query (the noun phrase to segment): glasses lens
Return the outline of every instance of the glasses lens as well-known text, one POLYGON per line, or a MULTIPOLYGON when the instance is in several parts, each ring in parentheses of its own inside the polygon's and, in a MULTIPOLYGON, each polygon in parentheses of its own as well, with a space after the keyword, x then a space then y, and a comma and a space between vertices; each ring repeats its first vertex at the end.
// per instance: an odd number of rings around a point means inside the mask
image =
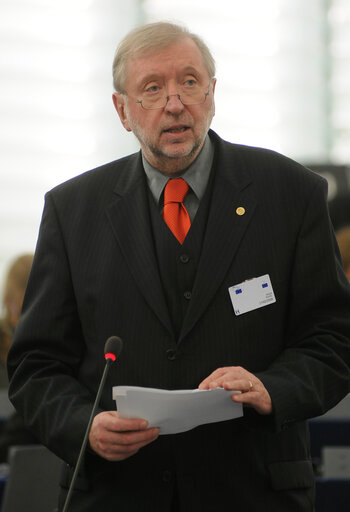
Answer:
POLYGON ((184 105, 187 105, 200 104, 204 102, 206 97, 206 93, 203 93, 202 91, 192 95, 186 94, 182 94, 181 96, 181 100, 184 105))
POLYGON ((155 95, 151 97, 143 97, 141 101, 142 107, 149 110, 154 109, 160 109, 165 107, 170 97, 174 96, 178 96, 179 100, 185 105, 192 105, 204 103, 205 99, 209 92, 209 90, 203 91, 203 88, 196 88, 186 89, 184 87, 182 91, 181 89, 181 94, 166 96, 165 94, 155 95))

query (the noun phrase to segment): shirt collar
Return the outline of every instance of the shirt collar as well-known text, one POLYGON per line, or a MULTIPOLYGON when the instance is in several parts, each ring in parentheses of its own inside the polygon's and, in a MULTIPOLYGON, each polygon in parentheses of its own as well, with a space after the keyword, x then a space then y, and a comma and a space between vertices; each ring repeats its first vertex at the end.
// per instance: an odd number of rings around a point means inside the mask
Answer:
MULTIPOLYGON (((209 178, 214 156, 214 146, 207 134, 203 147, 201 151, 193 163, 178 177, 184 178, 200 201, 204 195, 209 178)), ((143 164, 147 179, 148 185, 157 205, 159 202, 165 185, 169 179, 169 177, 163 174, 158 170, 149 164, 142 152, 143 164)))

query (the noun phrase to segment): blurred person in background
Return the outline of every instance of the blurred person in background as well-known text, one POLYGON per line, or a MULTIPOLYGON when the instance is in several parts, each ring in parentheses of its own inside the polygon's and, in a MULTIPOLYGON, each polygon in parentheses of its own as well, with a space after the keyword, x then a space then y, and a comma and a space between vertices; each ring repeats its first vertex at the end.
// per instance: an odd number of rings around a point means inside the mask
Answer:
POLYGON ((347 226, 350 226, 350 190, 343 190, 330 200, 329 199, 328 205, 330 217, 335 231, 342 229, 347 226))
MULTIPOLYGON (((19 256, 14 259, 9 268, 5 278, 4 288, 2 301, 3 309, 3 315, 0 321, 0 387, 7 391, 8 385, 8 380, 6 366, 7 355, 20 315, 26 287, 33 260, 33 254, 27 253, 19 256)), ((9 447, 15 445, 30 444, 37 443, 36 438, 24 427, 23 420, 19 414, 14 412, 7 418, 8 408, 6 405, 6 410, 0 412, 3 422, 0 434, 0 462, 6 462, 9 447)))
POLYGON ((8 387, 8 382, 6 366, 7 354, 12 341, 13 335, 19 319, 26 287, 33 259, 33 255, 29 253, 18 256, 11 264, 6 274, 2 299, 2 316, 0 320, 0 387, 8 387))
POLYGON ((343 263, 345 274, 350 282, 350 225, 340 229, 336 232, 336 236, 340 251, 343 263))

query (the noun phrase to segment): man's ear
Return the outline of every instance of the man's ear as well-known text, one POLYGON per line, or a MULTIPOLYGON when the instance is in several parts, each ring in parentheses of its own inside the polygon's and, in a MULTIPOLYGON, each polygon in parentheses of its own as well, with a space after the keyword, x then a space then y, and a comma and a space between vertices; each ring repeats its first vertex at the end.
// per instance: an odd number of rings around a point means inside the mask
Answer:
MULTIPOLYGON (((218 79, 214 78, 212 80, 212 86, 213 96, 214 98, 215 89, 217 80, 218 79)), ((213 116, 215 116, 215 102, 213 99, 213 116)))
POLYGON ((125 97, 120 93, 115 92, 112 96, 113 103, 115 108, 124 127, 128 132, 132 131, 129 124, 126 112, 125 101, 125 97))
POLYGON ((215 92, 215 90, 216 84, 217 80, 218 79, 214 78, 212 80, 213 96, 215 92))

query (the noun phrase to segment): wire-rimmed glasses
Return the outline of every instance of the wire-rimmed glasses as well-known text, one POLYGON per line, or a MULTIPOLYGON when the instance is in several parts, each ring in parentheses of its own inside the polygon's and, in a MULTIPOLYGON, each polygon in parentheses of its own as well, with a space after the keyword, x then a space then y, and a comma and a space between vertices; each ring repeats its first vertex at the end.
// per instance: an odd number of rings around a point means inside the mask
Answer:
POLYGON ((156 110, 165 108, 171 96, 177 96, 184 106, 203 104, 210 91, 210 82, 208 86, 205 90, 202 86, 195 84, 190 87, 186 85, 179 87, 180 93, 176 94, 166 95, 164 90, 155 91, 148 95, 145 94, 141 99, 134 99, 135 102, 140 104, 143 109, 148 110, 156 110))

